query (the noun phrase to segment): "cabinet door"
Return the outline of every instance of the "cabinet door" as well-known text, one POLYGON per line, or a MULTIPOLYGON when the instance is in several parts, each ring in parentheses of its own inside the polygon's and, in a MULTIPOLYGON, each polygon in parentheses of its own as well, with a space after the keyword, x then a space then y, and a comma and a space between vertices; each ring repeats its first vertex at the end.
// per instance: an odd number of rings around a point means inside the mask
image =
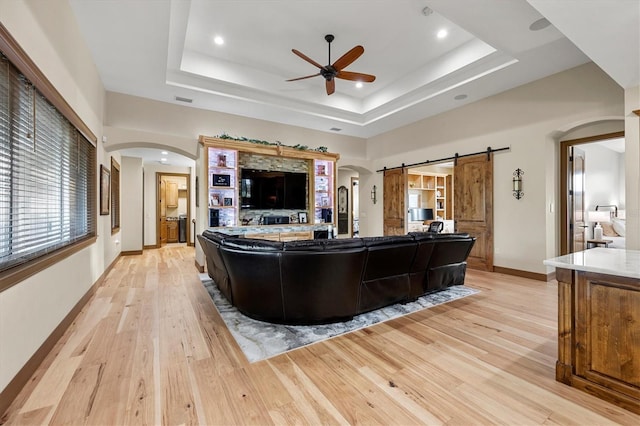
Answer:
POLYGON ((280 241, 280 234, 276 232, 274 233, 254 233, 256 234, 249 233, 245 234, 245 238, 259 239, 263 240, 274 241, 280 241))
POLYGON ((311 231, 298 231, 296 232, 284 232, 280 233, 280 241, 286 242, 287 241, 305 240, 309 240, 313 238, 312 237, 311 231))
POLYGON ((168 223, 168 232, 167 241, 170 242, 177 242, 178 240, 178 226, 177 222, 173 221, 172 221, 168 223))
POLYGON ((167 182, 166 187, 166 197, 167 201, 166 206, 170 208, 174 208, 178 206, 178 184, 175 182, 167 182))
POLYGON ((160 244, 161 246, 167 243, 167 223, 164 217, 162 217, 160 223, 160 244))
POLYGON ((575 374, 611 389, 619 391, 640 400, 640 323, 640 290, 635 279, 583 272, 578 274, 577 292, 576 323, 576 353, 575 374))

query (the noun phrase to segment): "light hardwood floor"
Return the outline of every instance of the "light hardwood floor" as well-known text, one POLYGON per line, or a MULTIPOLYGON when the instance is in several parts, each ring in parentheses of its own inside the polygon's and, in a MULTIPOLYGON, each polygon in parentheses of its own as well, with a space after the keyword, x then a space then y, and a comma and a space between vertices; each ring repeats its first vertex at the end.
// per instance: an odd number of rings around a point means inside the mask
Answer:
POLYGON ((491 273, 468 271, 467 285, 480 289, 481 293, 249 365, 226 328, 200 282, 194 266, 194 248, 169 246, 156 250, 146 250, 143 255, 121 257, 105 281, 0 421, 4 424, 68 424, 79 425, 176 424, 387 424, 575 424, 579 425, 640 424, 639 416, 555 381, 557 284, 491 273))

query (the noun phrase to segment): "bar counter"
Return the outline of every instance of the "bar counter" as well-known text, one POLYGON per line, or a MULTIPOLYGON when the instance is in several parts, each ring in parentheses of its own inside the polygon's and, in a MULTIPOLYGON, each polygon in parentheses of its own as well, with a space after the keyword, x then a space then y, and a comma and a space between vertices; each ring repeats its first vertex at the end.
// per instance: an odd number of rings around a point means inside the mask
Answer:
POLYGON ((543 264, 555 267, 558 284, 558 358, 556 365, 556 380, 594 395, 640 415, 640 251, 608 248, 594 248, 546 260, 543 264))

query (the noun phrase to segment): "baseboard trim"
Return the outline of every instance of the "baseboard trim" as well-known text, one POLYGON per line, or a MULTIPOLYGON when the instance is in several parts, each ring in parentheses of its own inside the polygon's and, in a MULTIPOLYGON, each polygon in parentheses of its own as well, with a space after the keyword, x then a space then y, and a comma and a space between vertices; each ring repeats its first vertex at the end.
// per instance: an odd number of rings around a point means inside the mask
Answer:
POLYGON ((200 265, 197 260, 194 260, 194 262, 195 266, 199 273, 204 273, 205 271, 204 265, 200 265))
MULTIPOLYGON (((106 277, 113 267, 119 258, 119 256, 117 256, 91 287, 81 298, 25 364, 11 381, 0 394, 0 413, 4 414, 36 371, 41 364, 54 348, 56 344, 60 339, 104 281, 106 277)), ((0 415, 0 423, 2 422, 2 416, 0 415)))
POLYGON ((551 281, 555 279, 555 272, 547 274, 539 273, 508 268, 498 266, 494 266, 494 272, 526 278, 541 281, 551 281))
POLYGON ((120 254, 123 256, 136 255, 141 255, 143 254, 143 250, 134 250, 130 251, 122 251, 120 254))
POLYGON ((155 245, 147 245, 143 246, 143 249, 155 249, 159 248, 159 246, 154 244, 155 245))

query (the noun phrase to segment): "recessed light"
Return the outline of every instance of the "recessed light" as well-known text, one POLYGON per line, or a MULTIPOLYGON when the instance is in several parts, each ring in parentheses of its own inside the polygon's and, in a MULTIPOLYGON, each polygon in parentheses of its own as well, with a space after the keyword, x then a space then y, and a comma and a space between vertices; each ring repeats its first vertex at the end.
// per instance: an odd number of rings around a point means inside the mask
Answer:
POLYGON ((220 36, 215 36, 214 39, 214 43, 217 45, 223 45, 224 43, 224 39, 220 36))
POLYGON ((162 162, 166 162, 167 160, 167 158, 163 158, 165 157, 161 158, 160 162, 161 161, 162 162))
POLYGON ((545 18, 540 18, 532 23, 528 28, 532 31, 538 31, 543 29, 546 28, 552 24, 545 18))
POLYGON ((168 152, 166 151, 161 151, 161 154, 164 155, 168 155, 168 152))
POLYGON ((439 39, 443 39, 447 37, 448 33, 449 32, 445 29, 442 29, 437 32, 437 38, 439 39))
POLYGON ((359 89, 363 87, 363 83, 361 82, 356 82, 355 87, 359 89))
POLYGON ((469 96, 465 94, 459 94, 461 95, 457 95, 453 98, 456 100, 463 100, 467 98, 469 96))

